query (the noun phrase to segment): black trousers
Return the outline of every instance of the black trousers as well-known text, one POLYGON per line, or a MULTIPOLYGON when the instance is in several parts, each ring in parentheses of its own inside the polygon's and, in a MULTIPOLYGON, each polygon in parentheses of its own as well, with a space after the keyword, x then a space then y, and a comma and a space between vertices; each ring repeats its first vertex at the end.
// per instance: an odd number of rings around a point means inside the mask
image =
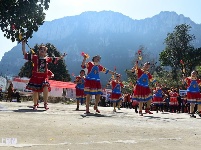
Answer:
POLYGON ((11 96, 14 97, 18 98, 17 99, 17 102, 21 101, 20 100, 20 96, 19 92, 15 92, 14 94, 13 92, 11 96))

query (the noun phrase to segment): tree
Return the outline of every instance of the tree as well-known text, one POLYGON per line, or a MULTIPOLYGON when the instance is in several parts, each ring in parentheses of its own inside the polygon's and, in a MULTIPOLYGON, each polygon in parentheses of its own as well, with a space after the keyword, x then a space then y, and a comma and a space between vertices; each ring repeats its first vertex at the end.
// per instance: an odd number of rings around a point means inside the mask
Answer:
POLYGON ((182 82, 178 82, 180 83, 176 82, 178 81, 172 80, 173 79, 173 75, 171 71, 167 69, 166 69, 162 66, 157 66, 153 75, 155 80, 162 85, 163 88, 177 87, 179 87, 177 88, 182 87, 182 82))
MULTIPOLYGON (((70 81, 71 79, 70 80, 70 75, 68 74, 68 70, 66 69, 66 65, 64 61, 65 60, 60 60, 56 63, 58 64, 49 63, 48 65, 48 69, 52 71, 54 74, 54 78, 52 78, 53 80, 64 81, 70 81)), ((20 73, 18 75, 21 77, 26 77, 30 78, 31 76, 32 69, 33 67, 33 63, 29 61, 25 63, 20 70, 20 73)), ((51 57, 60 57, 61 55, 58 51, 55 46, 49 43, 48 43, 45 45, 48 49, 48 56, 51 57)), ((31 52, 28 53, 32 53, 33 50, 36 54, 38 53, 38 49, 39 45, 35 45, 33 49, 29 51, 31 52)))
POLYGON ((44 22, 45 17, 44 8, 46 11, 49 7, 50 0, 1 0, 0 3, 0 26, 2 31, 4 32, 4 36, 13 41, 20 41, 24 38, 25 39, 31 38, 34 31, 37 31, 39 26, 43 24, 44 22))
POLYGON ((196 65, 195 61, 192 59, 192 55, 196 54, 197 51, 196 51, 192 45, 193 40, 195 39, 194 35, 189 34, 191 26, 184 24, 182 24, 175 27, 173 32, 172 33, 168 33, 166 40, 165 38, 165 43, 166 45, 165 50, 160 53, 159 61, 160 61, 162 66, 170 66, 172 70, 173 78, 174 79, 178 81, 180 72, 182 71, 184 75, 185 74, 189 74, 192 68, 192 65, 196 65))

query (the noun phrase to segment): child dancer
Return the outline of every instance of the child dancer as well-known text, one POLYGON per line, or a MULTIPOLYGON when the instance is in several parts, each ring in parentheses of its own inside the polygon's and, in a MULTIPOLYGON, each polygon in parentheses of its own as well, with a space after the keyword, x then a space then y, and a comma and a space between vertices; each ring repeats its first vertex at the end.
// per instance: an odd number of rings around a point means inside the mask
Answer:
POLYGON ((201 84, 201 80, 197 78, 197 73, 196 71, 192 71, 191 74, 191 76, 184 79, 183 82, 187 84, 187 103, 190 103, 190 117, 195 118, 196 118, 195 114, 194 116, 195 110, 194 111, 195 104, 198 104, 198 111, 197 111, 199 116, 201 117, 201 96, 199 86, 201 84))
POLYGON ((156 85, 156 88, 153 92, 153 98, 152 102, 155 107, 156 105, 156 111, 158 114, 158 110, 160 107, 160 111, 164 110, 162 109, 163 105, 163 93, 161 87, 161 86, 158 82, 156 85))
POLYGON ((86 99, 86 97, 84 93, 84 84, 85 76, 85 72, 86 71, 82 70, 80 71, 80 75, 76 77, 76 78, 74 82, 76 84, 77 84, 75 88, 76 88, 76 94, 77 106, 76 110, 79 110, 79 102, 82 104, 86 99))
POLYGON ((170 98, 170 103, 169 101, 170 108, 170 112, 176 113, 178 106, 178 102, 177 98, 179 94, 177 92, 174 88, 171 88, 171 91, 169 92, 170 98))
POLYGON ((113 112, 116 112, 116 105, 117 103, 119 110, 120 108, 120 103, 122 99, 121 88, 122 87, 124 86, 122 82, 120 80, 120 75, 118 75, 120 74, 116 75, 116 79, 111 81, 110 84, 112 87, 111 101, 113 104, 113 112))
POLYGON ((33 91, 33 100, 34 104, 33 109, 37 111, 38 101, 39 96, 38 98, 39 93, 43 92, 44 107, 46 110, 50 108, 47 107, 48 94, 51 90, 50 85, 48 81, 49 76, 53 75, 49 69, 48 71, 47 64, 51 62, 54 63, 55 63, 60 59, 61 59, 66 55, 64 52, 64 55, 60 57, 47 57, 47 52, 48 48, 43 45, 40 45, 38 52, 38 55, 29 53, 26 53, 25 48, 25 41, 22 41, 22 51, 25 59, 33 62, 34 66, 33 65, 32 75, 26 88, 33 91))
POLYGON ((136 84, 134 88, 133 96, 133 100, 137 100, 139 103, 139 112, 140 116, 143 116, 142 112, 143 102, 147 102, 147 106, 145 112, 150 114, 154 114, 151 112, 150 113, 150 108, 152 96, 151 91, 149 87, 149 80, 152 81, 152 77, 150 73, 148 71, 150 67, 150 63, 148 62, 147 62, 143 65, 142 69, 138 67, 138 61, 135 66, 132 68, 132 72, 135 72, 137 75, 137 79, 138 77, 136 84))
POLYGON ((82 65, 81 65, 83 69, 86 68, 87 68, 88 72, 85 79, 84 93, 86 94, 86 113, 90 113, 89 110, 89 104, 91 95, 95 95, 95 101, 94 110, 98 113, 100 113, 97 106, 100 99, 100 95, 102 94, 102 90, 100 81, 99 72, 102 72, 106 74, 108 74, 106 73, 115 74, 115 72, 108 70, 101 65, 99 63, 101 59, 102 58, 98 55, 94 56, 90 62, 86 62, 87 56, 85 55, 82 56, 84 57, 83 60, 82 65))

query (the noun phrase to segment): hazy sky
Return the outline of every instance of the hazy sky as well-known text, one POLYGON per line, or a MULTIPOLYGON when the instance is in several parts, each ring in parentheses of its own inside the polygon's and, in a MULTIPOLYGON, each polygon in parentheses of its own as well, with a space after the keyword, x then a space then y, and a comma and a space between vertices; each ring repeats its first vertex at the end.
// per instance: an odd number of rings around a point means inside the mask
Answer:
MULTIPOLYGON (((196 23, 197 23, 201 24, 201 10, 200 8, 201 4, 201 0, 49 0, 51 1, 50 6, 50 7, 46 12, 46 20, 49 21, 67 16, 71 16, 78 15, 83 12, 88 11, 96 11, 109 10, 121 13, 134 19, 142 19, 153 16, 160 13, 162 11, 174 11, 179 14, 182 14, 187 17, 192 18, 190 19, 196 23)), ((11 40, 8 40, 4 37, 2 32, 0 32, 0 41, 1 45, 0 50, 0 59, 1 59, 5 52, 9 51, 12 47, 16 45, 16 43, 12 43, 11 40)))

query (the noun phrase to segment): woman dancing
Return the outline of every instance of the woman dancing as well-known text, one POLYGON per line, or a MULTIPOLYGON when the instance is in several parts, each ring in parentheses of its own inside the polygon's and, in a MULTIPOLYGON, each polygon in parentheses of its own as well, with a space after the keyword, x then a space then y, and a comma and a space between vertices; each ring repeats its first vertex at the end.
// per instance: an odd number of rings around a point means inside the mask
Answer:
POLYGON ((149 87, 149 81, 151 81, 153 80, 151 75, 148 71, 150 67, 150 63, 148 62, 147 62, 143 65, 142 69, 138 67, 138 61, 135 66, 132 68, 132 72, 135 72, 137 75, 137 79, 136 84, 134 88, 133 95, 133 100, 137 100, 139 103, 139 112, 140 116, 143 116, 142 109, 144 101, 145 102, 147 102, 147 106, 145 112, 150 114, 154 114, 150 111, 151 100, 153 96, 152 95, 151 91, 149 87))
POLYGON ((85 79, 84 92, 86 95, 86 113, 90 113, 89 110, 89 104, 91 96, 91 95, 95 95, 95 102, 94 109, 97 113, 101 113, 100 112, 97 107, 100 99, 100 95, 102 94, 101 82, 100 81, 99 72, 102 72, 106 74, 108 73, 113 74, 115 74, 116 73, 107 69, 101 65, 99 63, 101 59, 102 58, 98 55, 94 56, 90 62, 86 62, 87 56, 85 55, 83 55, 83 61, 81 65, 83 69, 86 68, 87 68, 88 72, 85 79))
POLYGON ((200 117, 201 117, 201 96, 199 86, 201 84, 201 80, 197 78, 197 73, 196 71, 192 71, 191 74, 191 76, 187 77, 183 80, 184 81, 182 82, 187 84, 187 103, 190 103, 190 117, 195 118, 196 118, 195 113, 195 104, 198 104, 197 112, 200 117))
POLYGON ((42 91, 43 93, 44 107, 46 110, 50 108, 47 107, 48 94, 51 90, 50 85, 48 81, 49 76, 53 76, 53 73, 49 70, 48 69, 47 64, 53 62, 51 63, 55 63, 60 59, 61 59, 66 55, 65 53, 60 57, 49 57, 47 56, 47 52, 48 48, 46 46, 42 45, 40 45, 38 51, 38 56, 37 54, 27 53, 25 49, 25 41, 22 41, 22 51, 25 59, 33 62, 34 65, 32 71, 32 75, 26 88, 33 91, 33 100, 34 104, 33 109, 36 110, 37 110, 38 104, 38 100, 39 96, 38 96, 42 91))

